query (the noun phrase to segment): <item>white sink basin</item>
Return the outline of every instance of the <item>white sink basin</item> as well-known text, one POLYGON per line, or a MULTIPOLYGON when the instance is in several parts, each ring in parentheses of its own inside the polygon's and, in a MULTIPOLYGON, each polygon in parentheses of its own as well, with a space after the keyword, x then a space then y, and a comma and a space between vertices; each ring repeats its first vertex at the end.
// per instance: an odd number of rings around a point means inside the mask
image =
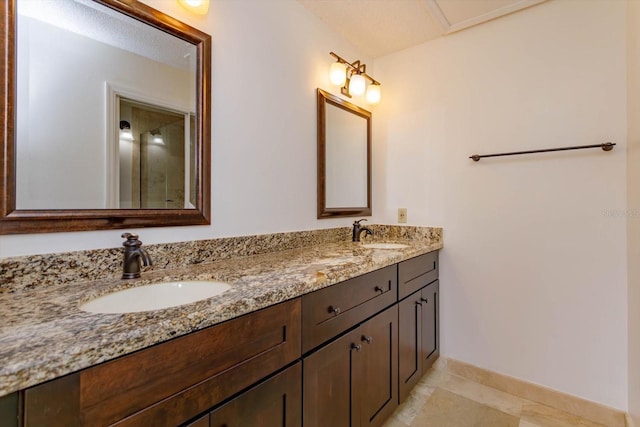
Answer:
POLYGON ((370 243, 369 244, 365 244, 361 245, 365 248, 374 249, 399 249, 408 247, 408 245, 396 243, 370 243))
POLYGON ((212 281, 179 281, 154 284, 131 288, 105 295, 90 301, 80 306, 81 310, 88 312, 113 314, 118 313, 132 313, 162 309, 195 302, 221 294, 230 289, 230 285, 222 282, 212 281))

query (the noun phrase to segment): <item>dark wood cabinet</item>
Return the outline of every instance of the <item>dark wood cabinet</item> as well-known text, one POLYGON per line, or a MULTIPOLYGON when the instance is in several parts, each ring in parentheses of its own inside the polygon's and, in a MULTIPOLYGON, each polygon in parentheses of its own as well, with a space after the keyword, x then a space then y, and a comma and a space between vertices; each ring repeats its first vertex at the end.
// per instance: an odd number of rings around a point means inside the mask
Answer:
POLYGON ((303 353, 307 352, 349 329, 357 324, 397 302, 397 265, 392 265, 308 294, 302 297, 302 333, 303 353))
POLYGON ((351 393, 353 380, 352 366, 359 356, 354 347, 359 340, 360 334, 356 331, 345 335, 303 359, 303 426, 308 427, 322 427, 326 426, 339 427, 348 427, 352 425, 352 414, 351 393))
POLYGON ((417 291, 398 303, 399 309, 399 394, 400 402, 404 401, 411 390, 421 378, 422 374, 422 358, 421 354, 422 330, 422 304, 420 300, 421 291, 417 291))
POLYGON ((379 426, 390 416, 398 405, 397 358, 398 339, 397 334, 398 307, 394 305, 360 325, 346 334, 309 355, 303 359, 303 426, 308 427, 319 427, 330 426, 334 427, 379 426))
POLYGON ((361 417, 361 426, 380 426, 394 411, 398 405, 398 360, 397 356, 398 346, 398 307, 396 305, 371 319, 362 325, 361 346, 361 356, 364 360, 362 364, 362 381, 356 390, 360 403, 361 417))
POLYGON ((302 296, 142 350, 114 360, 0 398, 0 423, 1 427, 92 426, 277 427, 380 427, 439 356, 439 292, 437 252, 431 252, 302 296))
POLYGON ((422 353, 421 353, 423 364, 423 374, 431 367, 439 355, 440 344, 439 343, 440 336, 439 331, 439 281, 437 280, 421 290, 421 299, 423 303, 422 310, 422 353))
POLYGON ((8 395, 0 397, 0 426, 5 427, 18 427, 19 423, 18 400, 18 393, 13 393, 8 395))
POLYGON ((302 395, 302 388, 301 381, 302 373, 301 362, 298 363, 269 379, 257 385, 210 413, 209 422, 209 427, 298 427, 302 425, 301 417, 302 395))
POLYGON ((439 265, 438 252, 434 251, 407 260, 398 264, 398 300, 402 300, 414 292, 421 289, 438 278, 439 272, 439 265))
POLYGON ((437 280, 408 296, 398 304, 399 308, 399 397, 401 402, 406 399, 411 390, 426 371, 435 361, 439 355, 439 281, 437 280))
POLYGON ((78 426, 176 426, 208 410, 228 398, 300 358, 301 354, 301 299, 295 299, 229 321, 131 354, 28 389, 24 391, 24 425, 28 427, 59 426, 69 427, 78 426))

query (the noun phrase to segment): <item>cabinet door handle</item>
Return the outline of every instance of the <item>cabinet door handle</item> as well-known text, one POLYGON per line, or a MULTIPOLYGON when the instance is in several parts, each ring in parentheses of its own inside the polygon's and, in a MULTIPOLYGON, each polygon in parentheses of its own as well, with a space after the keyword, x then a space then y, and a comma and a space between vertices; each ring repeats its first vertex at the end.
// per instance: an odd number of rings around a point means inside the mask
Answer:
POLYGON ((351 346, 351 348, 357 350, 355 351, 360 351, 362 347, 360 344, 352 343, 351 346))
POLYGON ((421 298, 421 302, 422 301, 426 303, 430 303, 429 302, 428 298, 421 298))
POLYGON ((416 306, 417 305, 420 305, 421 307, 422 303, 421 301, 415 301, 416 306))
POLYGON ((372 337, 371 336, 367 336, 363 335, 361 339, 363 340, 361 341, 367 342, 369 345, 372 341, 372 337))
POLYGON ((384 292, 384 290, 379 286, 377 286, 373 289, 377 292, 380 292, 382 295, 384 292))
POLYGON ((329 312, 334 314, 335 315, 341 314, 340 313, 341 311, 339 307, 336 307, 330 306, 328 310, 329 312))

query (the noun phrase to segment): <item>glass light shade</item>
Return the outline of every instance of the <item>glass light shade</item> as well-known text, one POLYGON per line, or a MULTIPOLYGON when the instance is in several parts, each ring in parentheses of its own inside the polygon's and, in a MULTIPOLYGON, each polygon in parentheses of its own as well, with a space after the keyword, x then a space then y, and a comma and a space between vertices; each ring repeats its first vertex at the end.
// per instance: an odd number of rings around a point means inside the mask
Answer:
POLYGON ((366 82, 364 76, 357 74, 353 74, 350 80, 349 87, 349 93, 352 95, 359 96, 365 93, 366 86, 366 82))
POLYGON ((121 130, 120 131, 120 139, 129 141, 133 141, 133 136, 131 130, 126 128, 121 130))
POLYGON ((380 85, 376 84, 373 84, 369 85, 366 91, 366 100, 371 104, 375 104, 379 103, 381 98, 380 85))
POLYGON ((203 15, 207 14, 210 4, 210 0, 177 0, 180 5, 194 14, 203 15))
POLYGON ((330 81, 333 85, 340 86, 344 86, 346 79, 346 65, 342 63, 338 62, 333 62, 330 67, 330 81))

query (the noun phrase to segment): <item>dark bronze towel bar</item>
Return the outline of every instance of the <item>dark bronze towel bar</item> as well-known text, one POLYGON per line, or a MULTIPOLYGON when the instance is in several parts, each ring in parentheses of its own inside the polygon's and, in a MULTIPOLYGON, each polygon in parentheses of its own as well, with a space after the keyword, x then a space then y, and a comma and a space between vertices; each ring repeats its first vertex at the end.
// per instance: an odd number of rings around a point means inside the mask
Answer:
POLYGON ((545 149, 525 151, 502 153, 482 155, 475 154, 469 157, 470 158, 477 162, 482 158, 489 157, 494 157, 516 155, 548 152, 573 150, 593 148, 600 148, 604 151, 611 151, 616 144, 610 142, 606 142, 606 143, 590 145, 576 146, 545 149))

